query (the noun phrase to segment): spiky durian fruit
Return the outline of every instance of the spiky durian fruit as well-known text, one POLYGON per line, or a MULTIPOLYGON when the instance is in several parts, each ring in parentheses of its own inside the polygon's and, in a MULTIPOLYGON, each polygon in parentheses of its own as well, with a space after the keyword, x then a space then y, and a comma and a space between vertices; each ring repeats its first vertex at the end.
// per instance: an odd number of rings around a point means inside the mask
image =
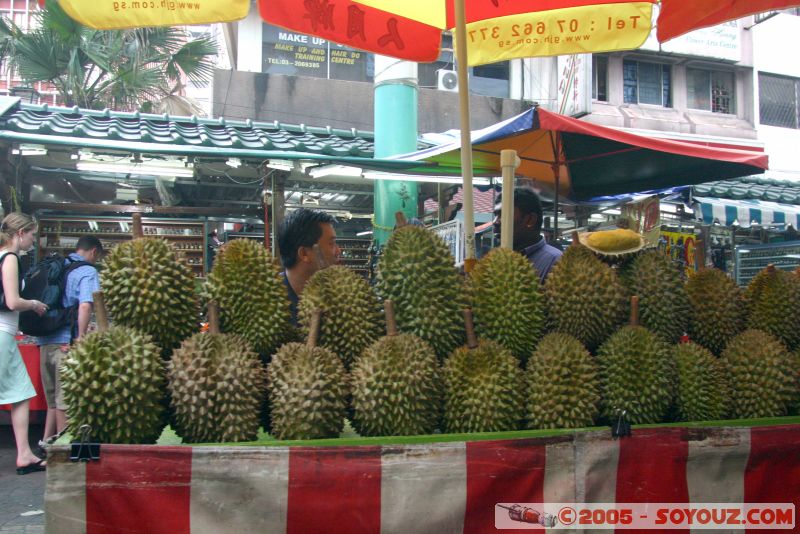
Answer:
POLYGON ((775 336, 780 340, 791 350, 800 345, 800 279, 789 272, 777 269, 773 266, 769 266, 756 275, 750 282, 745 292, 745 301, 747 305, 748 318, 747 323, 775 336))
POLYGON ((266 390, 266 373, 258 355, 239 336, 224 334, 200 333, 184 341, 180 347, 174 351, 168 366, 168 383, 174 415, 175 431, 187 442, 227 442, 256 440, 259 426, 259 411, 264 401, 266 390))
POLYGON ((599 375, 596 363, 585 347, 575 338, 566 334, 552 333, 543 338, 528 362, 525 376, 527 389, 525 403, 525 410, 528 428, 542 429, 549 428, 578 428, 591 426, 599 411, 600 393, 599 375))
POLYGON ((712 353, 719 355, 729 340, 743 330, 743 318, 741 292, 733 280, 723 272, 717 269, 703 269, 689 276, 686 285, 686 289, 690 304, 689 336, 693 341, 709 349, 712 353))
POLYGON ((115 324, 134 328, 152 336, 154 342, 163 349, 165 355, 197 330, 199 307, 195 291, 194 276, 189 268, 168 242, 157 238, 140 238, 118 244, 108 255, 100 278, 108 310, 115 324))
POLYGON ((689 309, 689 302, 684 283, 679 272, 664 255, 654 250, 641 253, 624 270, 622 280, 629 294, 639 296, 640 324, 670 343, 676 343, 688 331, 689 309))
POLYGON ((207 292, 210 298, 217 300, 220 306, 223 332, 237 334, 247 341, 254 350, 263 355, 269 355, 292 334, 291 317, 287 291, 278 263, 271 257, 268 250, 256 242, 238 238, 227 243, 217 253, 212 270, 208 275, 207 292))
POLYGON ((707 349, 695 343, 683 343, 675 346, 674 351, 678 382, 676 393, 676 404, 678 418, 683 421, 704 421, 724 419, 730 411, 731 395, 727 369, 724 362, 716 357, 707 349))
POLYGON ((165 410, 166 378, 164 363, 159 350, 150 336, 128 327, 115 326, 106 331, 90 333, 74 346, 62 362, 60 372, 70 429, 73 435, 78 435, 78 429, 87 423, 90 427, 92 439, 102 443, 152 444, 159 438, 165 424, 165 410))
POLYGON ((525 359, 532 353, 545 328, 544 298, 541 291, 538 275, 528 259, 513 250, 498 248, 492 250, 478 262, 468 278, 467 288, 474 316, 476 333, 479 338, 496 341, 511 351, 517 358, 525 359))
POLYGON ((444 431, 452 433, 505 431, 518 429, 522 419, 522 376, 519 367, 519 360, 506 348, 492 340, 481 340, 476 348, 463 347, 456 349, 443 365, 444 389, 444 431))
POLYGON ((389 240, 380 259, 378 274, 378 292, 382 300, 391 299, 394 303, 399 331, 413 334, 428 343, 440 358, 444 358, 464 340, 464 333, 461 312, 464 306, 464 297, 462 291, 462 281, 454 266, 454 260, 443 240, 431 231, 415 226, 405 226, 395 231, 389 240))
POLYGON ((601 412, 603 416, 610 420, 616 420, 619 416, 618 410, 626 410, 628 420, 634 424, 656 423, 665 420, 673 398, 675 369, 673 356, 669 345, 654 334, 641 326, 625 326, 612 335, 598 350, 597 359, 599 365, 602 388, 601 412))
POLYGON ((268 366, 268 387, 270 404, 271 432, 277 439, 314 439, 338 437, 343 430, 348 390, 348 380, 346 371, 339 357, 327 349, 298 343, 288 343, 280 348, 268 366))
POLYGON ((732 402, 732 415, 737 418, 752 418, 781 416, 787 413, 789 405, 793 399, 793 393, 797 383, 792 368, 792 360, 786 348, 777 338, 761 330, 749 329, 732 338, 721 355, 729 370, 732 402))
POLYGON ((369 345, 379 338, 383 330, 379 304, 377 297, 365 279, 345 266, 331 266, 314 274, 305 285, 298 307, 298 318, 306 335, 313 311, 320 308, 325 314, 319 336, 319 345, 329 349, 340 357, 348 370, 354 359, 369 345))
POLYGON ((575 244, 569 247, 550 273, 545 284, 549 318, 553 330, 571 335, 576 338, 592 351, 618 328, 625 318, 626 308, 625 292, 614 270, 599 259, 586 247, 575 244))
POLYGON ((352 384, 353 426, 358 433, 365 436, 382 436, 428 434, 436 429, 440 419, 443 389, 438 359, 430 346, 415 335, 408 334, 384 336, 369 347, 355 360, 351 374, 352 384))
POLYGON ((794 379, 794 390, 789 405, 789 414, 794 415, 800 415, 800 351, 795 351, 791 356, 791 365, 790 369, 794 379))

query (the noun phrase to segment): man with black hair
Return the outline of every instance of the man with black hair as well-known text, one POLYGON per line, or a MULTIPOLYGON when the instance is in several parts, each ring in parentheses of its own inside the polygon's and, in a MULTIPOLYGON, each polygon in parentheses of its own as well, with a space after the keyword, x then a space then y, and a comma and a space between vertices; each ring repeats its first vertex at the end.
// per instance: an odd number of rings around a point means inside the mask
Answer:
POLYGON ((312 275, 323 268, 338 263, 340 250, 336 242, 336 233, 333 226, 336 221, 334 217, 322 211, 300 208, 288 215, 280 226, 277 239, 284 271, 284 278, 290 303, 293 324, 297 324, 297 305, 305 285, 312 275))
POLYGON ((36 339, 40 349, 40 366, 43 385, 48 408, 44 431, 45 439, 57 432, 61 432, 66 426, 66 407, 58 371, 62 359, 69 350, 71 343, 82 338, 87 332, 93 310, 93 293, 100 290, 99 276, 95 264, 103 256, 103 246, 99 239, 92 235, 80 236, 76 244, 76 250, 64 260, 67 267, 73 262, 82 262, 83 264, 67 271, 62 302, 63 308, 77 307, 77 320, 75 325, 66 325, 52 334, 36 339))
MULTIPOLYGON (((542 285, 554 264, 560 259, 562 252, 556 248, 546 243, 541 233, 543 218, 543 211, 540 198, 534 190, 527 186, 515 186, 514 193, 513 240, 513 249, 526 256, 539 274, 542 285)), ((501 198, 498 196, 494 211, 494 218, 493 223, 495 231, 499 236, 501 229, 501 198)))

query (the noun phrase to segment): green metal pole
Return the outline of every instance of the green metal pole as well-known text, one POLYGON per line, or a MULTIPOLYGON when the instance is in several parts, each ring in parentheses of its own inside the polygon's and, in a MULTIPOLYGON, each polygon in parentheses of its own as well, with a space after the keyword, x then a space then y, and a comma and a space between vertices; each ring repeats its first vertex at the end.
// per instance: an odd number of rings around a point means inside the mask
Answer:
MULTIPOLYGON (((375 56, 374 120, 375 140, 375 158, 381 158, 415 151, 417 147, 417 109, 418 101, 417 64, 383 56, 375 56)), ((418 192, 417 182, 381 179, 374 182, 374 207, 373 238, 378 245, 386 244, 395 223, 395 212, 402 211, 408 219, 417 216, 418 192)))

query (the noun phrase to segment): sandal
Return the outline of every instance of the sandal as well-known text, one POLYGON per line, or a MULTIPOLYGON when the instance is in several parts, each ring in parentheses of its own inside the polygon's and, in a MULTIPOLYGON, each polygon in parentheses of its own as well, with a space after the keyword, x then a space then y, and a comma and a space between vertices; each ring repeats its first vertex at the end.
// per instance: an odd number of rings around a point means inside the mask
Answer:
POLYGON ((32 463, 22 467, 17 467, 16 471, 18 475, 26 475, 35 472, 46 471, 46 465, 42 465, 46 460, 39 460, 38 462, 32 463))

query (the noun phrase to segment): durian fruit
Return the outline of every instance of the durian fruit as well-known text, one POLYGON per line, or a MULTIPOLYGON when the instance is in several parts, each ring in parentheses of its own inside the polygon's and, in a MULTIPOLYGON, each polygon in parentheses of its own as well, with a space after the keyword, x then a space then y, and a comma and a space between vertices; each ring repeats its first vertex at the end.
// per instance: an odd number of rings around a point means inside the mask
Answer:
POLYGON ((691 340, 705 347, 716 355, 720 354, 729 340, 743 330, 742 293, 733 280, 720 270, 706 268, 690 275, 686 285, 686 290, 690 304, 690 310, 689 333, 691 340))
POLYGON ((748 317, 747 324, 753 325, 777 337, 791 350, 800 346, 800 278, 787 271, 777 269, 771 264, 751 280, 745 292, 745 299, 748 317))
POLYGON ((537 342, 543 334, 545 326, 544 297, 541 289, 538 275, 528 259, 517 252, 504 248, 495 248, 479 260, 467 280, 467 288, 474 315, 476 334, 480 339, 496 341, 511 351, 517 358, 524 359, 532 353, 537 342))
POLYGON ((585 239, 588 246, 599 251, 612 253, 629 250, 641 246, 642 238, 638 233, 628 229, 617 229, 613 230, 599 231, 589 233, 585 239))
POLYGON ((654 250, 639 254, 624 271, 622 279, 630 295, 637 295, 639 299, 641 325, 671 343, 677 343, 688 330, 689 312, 689 302, 684 283, 679 272, 664 255, 654 250))
POLYGON ((790 354, 782 343, 769 333, 755 329, 749 329, 732 338, 721 355, 730 372, 732 407, 732 415, 736 418, 748 418, 771 417, 786 415, 790 404, 794 398, 794 392, 797 384, 790 354))
POLYGON ((678 381, 676 396, 677 417, 682 421, 704 421, 725 419, 730 412, 731 398, 730 386, 727 367, 724 362, 715 356, 707 349, 695 343, 680 343, 674 347, 674 352, 678 381))
POLYGON ((273 357, 267 369, 271 427, 271 434, 280 440, 317 439, 338 437, 343 430, 349 390, 348 377, 341 359, 328 349, 316 346, 321 312, 317 311, 312 317, 307 344, 292 342, 281 347, 273 357))
POLYGON ((616 420, 622 411, 626 412, 627 420, 633 424, 657 423, 665 420, 672 403, 675 386, 674 380, 675 370, 673 354, 669 345, 647 329, 638 325, 638 300, 634 295, 631 305, 631 324, 622 328, 615 333, 598 349, 597 360, 599 365, 602 388, 601 413, 607 420, 616 420))
POLYGON ((624 290, 615 271, 599 259, 584 246, 574 243, 566 251, 549 274, 545 284, 545 292, 547 299, 547 307, 552 330, 571 335, 583 343, 589 350, 593 350, 617 329, 625 320, 626 303, 624 290))
POLYGON ((464 336, 461 314, 465 301, 462 290, 463 283, 454 266, 454 260, 447 246, 439 236, 428 230, 417 226, 405 226, 394 231, 385 248, 379 262, 377 281, 378 292, 381 300, 393 300, 399 329, 403 332, 413 334, 429 344, 440 358, 446 357, 451 351, 462 343, 464 336))
POLYGON ((116 326, 109 328, 102 294, 98 291, 94 296, 95 311, 97 318, 98 330, 83 337, 69 352, 62 361, 60 372, 70 432, 78 436, 81 425, 90 425, 91 440, 102 443, 123 444, 154 444, 165 426, 166 373, 160 351, 149 335, 128 327, 116 326))
POLYGON ((185 441, 190 443, 251 441, 257 438, 260 421, 259 414, 266 392, 266 372, 259 357, 244 340, 234 335, 220 333, 216 301, 209 303, 209 332, 196 334, 182 343, 173 353, 167 366, 175 430, 185 441))
POLYGON ((794 379, 794 386, 788 410, 790 415, 800 415, 800 349, 790 355, 791 359, 791 364, 790 369, 794 379))
POLYGON ((285 284, 277 261, 272 258, 268 250, 255 241, 244 239, 235 239, 222 246, 215 257, 214 265, 208 276, 206 289, 209 297, 218 302, 221 309, 222 331, 239 335, 248 342, 255 351, 263 355, 271 355, 279 345, 286 341, 292 333, 290 307, 285 284))
POLYGON ((522 375, 519 366, 519 360, 506 348, 492 340, 477 341, 474 330, 471 310, 465 310, 465 319, 468 344, 455 350, 445 362, 443 367, 444 389, 444 431, 451 433, 491 432, 515 430, 519 428, 523 415, 522 375))
POLYGON ((132 327, 151 336, 156 344, 163 349, 165 355, 196 331, 199 321, 199 305, 195 290, 195 278, 183 259, 166 240, 155 238, 138 238, 118 244, 108 255, 101 276, 101 282, 110 315, 115 325, 132 327))
POLYGON ((528 361, 525 374, 526 382, 525 410, 528 428, 537 429, 560 428, 579 428, 591 426, 599 412, 600 394, 599 374, 597 364, 584 346, 572 336, 560 333, 551 333, 543 338, 528 361))
POLYGON ((386 313, 387 335, 381 338, 365 350, 355 361, 351 372, 353 416, 352 423, 355 430, 363 436, 389 436, 430 434, 437 428, 441 415, 443 388, 438 359, 432 348, 417 336, 410 334, 398 334, 391 302, 386 302, 386 313))
POLYGON ((382 329, 379 301, 366 280, 345 266, 334 265, 316 272, 308 281, 303 289, 298 308, 298 319, 306 335, 312 314, 315 309, 322 309, 325 319, 321 326, 319 345, 330 350, 339 356, 348 370, 354 359, 368 346, 380 337, 382 329))

